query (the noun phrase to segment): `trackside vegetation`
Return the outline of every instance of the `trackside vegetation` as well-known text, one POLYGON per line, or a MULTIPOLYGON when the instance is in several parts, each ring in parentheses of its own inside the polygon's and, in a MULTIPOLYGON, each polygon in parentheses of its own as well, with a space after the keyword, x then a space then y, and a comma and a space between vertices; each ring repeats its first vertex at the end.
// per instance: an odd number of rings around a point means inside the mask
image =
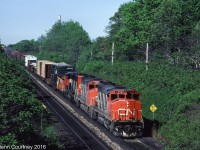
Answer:
MULTIPOLYGON (((0 63, 0 123, 1 121, 0 128, 0 145, 4 146, 19 145, 42 145, 47 148, 55 149, 59 148, 59 142, 56 134, 52 136, 52 130, 51 133, 46 129, 52 127, 52 121, 48 118, 50 118, 50 113, 43 107, 41 102, 35 98, 35 92, 26 74, 20 65, 21 63, 15 60, 11 60, 4 54, 1 48, 0 58, 1 62, 0 63), (41 120, 43 125, 41 130, 41 120)), ((55 129, 53 133, 56 133, 55 129)))

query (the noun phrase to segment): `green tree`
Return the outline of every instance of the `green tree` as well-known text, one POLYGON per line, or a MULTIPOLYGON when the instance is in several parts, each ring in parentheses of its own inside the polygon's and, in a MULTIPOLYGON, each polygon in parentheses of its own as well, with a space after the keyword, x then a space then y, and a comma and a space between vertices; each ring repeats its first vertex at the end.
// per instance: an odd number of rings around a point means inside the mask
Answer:
POLYGON ((55 52, 59 54, 60 59, 58 60, 62 61, 61 60, 75 64, 78 60, 78 58, 82 50, 90 44, 91 44, 91 42, 89 38, 88 33, 84 31, 81 25, 77 22, 71 21, 67 21, 69 22, 56 22, 45 36, 40 37, 41 52, 42 51, 51 52, 55 52))
POLYGON ((95 39, 92 43, 92 45, 91 56, 93 60, 111 60, 111 51, 112 43, 110 39, 108 38, 110 37, 99 37, 95 39))
MULTIPOLYGON (((48 138, 45 142, 45 137, 41 137, 40 128, 41 114, 43 114, 43 125, 44 129, 50 126, 52 122, 48 119, 49 113, 42 106, 41 102, 35 99, 34 91, 32 86, 30 80, 20 64, 22 63, 15 60, 9 60, 5 54, 0 54, 1 65, 0 66, 0 123, 1 121, 0 128, 0 145, 5 145, 28 144, 30 145, 42 143, 48 146, 58 147, 54 144, 56 144, 58 140, 54 141, 48 142, 48 138)), ((54 136, 49 134, 48 136, 54 136)), ((52 137, 47 137, 50 138, 52 137)))
POLYGON ((181 25, 181 8, 179 4, 176 0, 164 0, 158 8, 156 13, 155 14, 155 21, 153 26, 154 36, 157 38, 153 39, 157 41, 157 43, 155 44, 159 45, 158 50, 160 46, 160 49, 161 53, 167 57, 171 58, 171 53, 172 53, 176 51, 180 51, 179 42, 181 35, 182 30, 181 25))
POLYGON ((138 61, 139 60, 143 60, 145 55, 144 55, 146 43, 150 41, 151 29, 152 19, 154 15, 155 11, 155 7, 156 9, 159 5, 161 0, 148 0, 144 1, 138 0, 136 1, 127 3, 121 6, 114 16, 110 18, 110 23, 107 29, 110 36, 112 40, 116 43, 116 47, 117 51, 116 52, 117 58, 121 59, 125 59, 138 61))
POLYGON ((3 47, 2 46, 0 42, 0 54, 3 53, 4 53, 3 47))
POLYGON ((34 52, 38 52, 39 48, 39 43, 36 41, 32 39, 33 40, 23 40, 13 45, 9 45, 9 48, 10 46, 13 50, 14 49, 18 51, 22 51, 27 53, 34 52))

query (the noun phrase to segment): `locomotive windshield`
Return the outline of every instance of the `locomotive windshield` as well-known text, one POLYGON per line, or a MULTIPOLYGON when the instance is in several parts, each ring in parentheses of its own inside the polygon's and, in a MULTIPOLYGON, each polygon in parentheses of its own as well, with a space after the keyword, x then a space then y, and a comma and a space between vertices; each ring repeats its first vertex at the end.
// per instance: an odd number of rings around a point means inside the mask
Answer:
POLYGON ((127 92, 126 99, 132 99, 133 95, 131 92, 127 92))
POLYGON ((123 94, 119 94, 119 98, 125 98, 125 95, 123 94))
MULTIPOLYGON (((111 95, 111 100, 114 100, 118 98, 121 99, 135 100, 139 100, 139 96, 138 92, 137 94, 132 92, 128 92, 125 94, 120 93, 112 94, 111 95)), ((109 98, 109 95, 108 96, 109 98)))
POLYGON ((134 94, 131 92, 127 92, 126 99, 130 99, 139 100, 139 94, 134 94))
POLYGON ((138 100, 139 100, 139 94, 133 94, 133 99, 138 100))
POLYGON ((111 94, 111 100, 113 100, 117 98, 117 94, 111 94))
POLYGON ((96 87, 93 85, 89 85, 89 90, 94 89, 96 87))

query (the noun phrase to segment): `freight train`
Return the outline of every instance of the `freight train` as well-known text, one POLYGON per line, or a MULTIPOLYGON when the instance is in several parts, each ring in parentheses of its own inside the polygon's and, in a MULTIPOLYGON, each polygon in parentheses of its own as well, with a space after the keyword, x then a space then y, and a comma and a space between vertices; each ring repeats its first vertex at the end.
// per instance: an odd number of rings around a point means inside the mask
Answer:
POLYGON ((12 58, 20 59, 24 61, 24 64, 28 70, 36 74, 50 85, 56 90, 61 93, 65 96, 67 100, 73 101, 76 105, 78 107, 85 111, 91 118, 96 120, 104 126, 109 130, 116 136, 125 137, 141 137, 143 133, 144 125, 142 117, 142 105, 140 101, 140 93, 136 90, 116 85, 115 83, 97 78, 93 76, 81 73, 75 72, 74 68, 70 65, 62 62, 61 63, 57 63, 45 60, 37 60, 36 56, 27 55, 13 50, 12 54, 12 58))

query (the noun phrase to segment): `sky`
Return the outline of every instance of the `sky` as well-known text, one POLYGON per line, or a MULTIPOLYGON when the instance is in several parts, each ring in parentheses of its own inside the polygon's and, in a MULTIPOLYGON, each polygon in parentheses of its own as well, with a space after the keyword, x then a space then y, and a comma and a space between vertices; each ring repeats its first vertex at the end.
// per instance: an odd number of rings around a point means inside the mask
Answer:
POLYGON ((84 30, 88 33, 90 38, 94 39, 100 36, 106 36, 105 28, 109 25, 109 18, 113 16, 117 12, 120 5, 132 0, 1 0, 0 7, 0 35, 1 43, 7 45, 16 43, 22 40, 29 40, 33 39, 37 40, 38 37, 47 33, 49 29, 51 29, 52 25, 57 21, 61 14, 61 21, 69 21, 71 20, 79 22, 82 26, 84 30))

